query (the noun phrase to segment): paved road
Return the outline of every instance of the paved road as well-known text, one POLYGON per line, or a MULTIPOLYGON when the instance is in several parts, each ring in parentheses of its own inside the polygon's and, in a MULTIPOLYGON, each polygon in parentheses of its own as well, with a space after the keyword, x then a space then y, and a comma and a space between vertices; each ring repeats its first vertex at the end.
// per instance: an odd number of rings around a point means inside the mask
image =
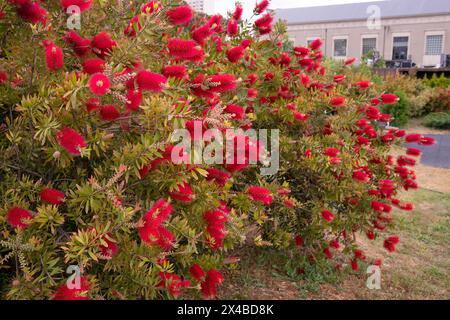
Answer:
POLYGON ((423 154, 421 160, 422 164, 434 167, 445 168, 450 168, 450 135, 438 135, 428 134, 424 136, 435 138, 437 143, 432 146, 421 146, 417 144, 413 143, 406 144, 408 146, 417 148, 423 151, 423 154))

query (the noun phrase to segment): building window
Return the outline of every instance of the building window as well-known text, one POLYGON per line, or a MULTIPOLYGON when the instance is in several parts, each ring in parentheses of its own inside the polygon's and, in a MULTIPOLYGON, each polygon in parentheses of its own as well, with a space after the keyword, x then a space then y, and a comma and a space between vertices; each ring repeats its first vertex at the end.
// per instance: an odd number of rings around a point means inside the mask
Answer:
POLYGON ((402 36, 400 37, 394 37, 393 40, 393 60, 407 60, 408 58, 408 51, 409 37, 407 36, 402 36))
POLYGON ((334 57, 346 57, 347 55, 347 39, 334 39, 334 57))
POLYGON ((362 55, 366 55, 372 52, 376 51, 377 39, 378 38, 363 38, 362 43, 362 55))
POLYGON ((443 35, 430 35, 426 36, 426 55, 441 55, 443 51, 443 35))

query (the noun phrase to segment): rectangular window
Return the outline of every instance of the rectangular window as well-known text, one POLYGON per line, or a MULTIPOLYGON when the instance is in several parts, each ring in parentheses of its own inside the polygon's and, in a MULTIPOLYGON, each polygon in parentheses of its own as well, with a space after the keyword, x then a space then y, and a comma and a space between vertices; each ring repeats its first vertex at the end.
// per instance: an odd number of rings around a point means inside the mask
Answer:
POLYGON ((400 37, 394 37, 393 40, 393 56, 392 60, 407 60, 408 58, 408 53, 409 37, 407 36, 404 36, 400 37))
POLYGON ((362 53, 363 55, 367 55, 368 53, 376 51, 377 39, 378 38, 363 38, 362 43, 362 53))
POLYGON ((347 39, 335 39, 334 42, 334 57, 346 57, 347 55, 347 39))
POLYGON ((426 38, 426 55, 441 55, 443 52, 443 35, 428 35, 426 38))

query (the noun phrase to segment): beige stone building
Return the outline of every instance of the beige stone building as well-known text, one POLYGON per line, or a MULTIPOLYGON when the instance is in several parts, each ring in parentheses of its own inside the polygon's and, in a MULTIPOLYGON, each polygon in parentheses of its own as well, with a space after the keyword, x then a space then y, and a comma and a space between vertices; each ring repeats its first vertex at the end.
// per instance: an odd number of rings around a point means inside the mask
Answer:
POLYGON ((317 38, 321 38, 324 42, 324 52, 326 56, 341 59, 348 57, 355 57, 360 58, 370 51, 377 51, 385 60, 406 61, 411 61, 420 67, 440 67, 442 62, 444 54, 450 54, 450 0, 390 0, 365 3, 302 8, 282 9, 275 10, 277 18, 285 21, 288 25, 288 33, 295 46, 304 45, 317 38))

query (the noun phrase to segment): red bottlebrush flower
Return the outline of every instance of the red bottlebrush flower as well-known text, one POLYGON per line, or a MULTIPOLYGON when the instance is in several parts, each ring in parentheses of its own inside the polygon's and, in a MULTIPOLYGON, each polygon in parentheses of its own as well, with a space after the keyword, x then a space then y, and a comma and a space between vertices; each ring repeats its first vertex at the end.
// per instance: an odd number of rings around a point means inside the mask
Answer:
POLYGON ((331 240, 329 244, 330 246, 331 247, 337 250, 338 249, 340 248, 340 244, 338 240, 334 239, 335 240, 331 240))
POLYGON ((384 244, 384 248, 390 252, 394 252, 396 250, 396 246, 399 244, 400 240, 400 238, 399 237, 394 235, 395 236, 389 236, 386 240, 385 238, 384 244))
POLYGON ((351 267, 353 271, 358 271, 359 269, 358 261, 356 259, 352 259, 351 262, 351 267))
POLYGON ((155 73, 145 70, 141 70, 143 71, 139 71, 136 77, 136 81, 138 85, 139 89, 154 92, 162 92, 167 82, 167 78, 160 74, 155 73))
POLYGON ((150 1, 142 6, 141 8, 141 12, 145 14, 149 14, 154 13, 162 9, 162 7, 160 3, 156 1, 150 1))
POLYGON ((395 131, 395 136, 398 138, 402 138, 406 136, 406 131, 404 130, 399 130, 395 131))
POLYGON ((399 97, 393 94, 384 94, 381 96, 381 100, 383 104, 395 104, 399 101, 399 97))
POLYGON ((189 270, 189 271, 193 278, 200 282, 204 281, 206 274, 199 264, 194 264, 194 265, 193 264, 189 270))
POLYGON ((258 95, 258 91, 255 89, 251 88, 247 90, 247 98, 250 99, 255 99, 258 95))
POLYGON ((232 18, 228 21, 227 26, 227 33, 230 37, 234 37, 239 33, 239 29, 237 21, 233 18, 232 18))
POLYGON ((101 96, 105 95, 108 91, 110 87, 110 82, 109 78, 105 75, 101 73, 97 73, 93 75, 92 75, 88 83, 90 89, 92 93, 96 95, 101 96))
POLYGON ((91 0, 61 0, 60 2, 62 7, 66 10, 71 6, 77 6, 79 7, 81 12, 82 12, 89 9, 91 6, 93 1, 91 0))
POLYGON ((221 273, 215 269, 210 269, 207 273, 205 281, 201 284, 201 290, 202 294, 205 299, 211 299, 216 297, 217 295, 217 286, 222 284, 224 280, 224 279, 221 273))
POLYGON ((210 168, 206 171, 208 171, 208 176, 206 179, 209 181, 213 181, 219 185, 219 186, 224 187, 227 182, 231 177, 231 174, 227 173, 229 172, 222 171, 218 169, 212 168, 210 168))
POLYGON ((203 50, 196 42, 192 40, 187 40, 174 38, 170 38, 168 42, 168 47, 170 55, 178 59, 185 60, 196 60, 198 56, 203 56, 204 54, 203 50))
POLYGON ((395 191, 395 187, 393 181, 391 180, 381 180, 379 183, 379 190, 383 196, 388 197, 388 198, 392 196, 393 195, 395 191))
POLYGON ((230 74, 216 74, 218 75, 214 75, 207 78, 207 81, 210 87, 209 91, 217 93, 222 93, 235 90, 237 88, 237 84, 236 80, 234 76, 230 74))
POLYGON ((221 206, 223 207, 213 211, 209 211, 204 214, 204 218, 208 223, 206 230, 209 236, 208 241, 209 244, 212 249, 215 250, 223 246, 223 241, 226 236, 225 223, 227 220, 227 216, 229 212, 228 208, 225 206, 221 206))
POLYGON ((295 207, 295 203, 294 200, 290 199, 284 199, 282 203, 284 203, 282 204, 288 208, 293 208, 295 207))
POLYGON ((310 43, 309 48, 314 51, 318 49, 323 45, 323 41, 319 38, 310 43))
POLYGON ((332 259, 333 257, 333 255, 329 247, 328 247, 324 249, 323 248, 323 253, 324 253, 327 259, 332 259))
POLYGON ((101 106, 100 101, 99 99, 95 98, 89 98, 86 102, 86 108, 89 113, 94 111, 100 109, 101 106))
POLYGON ((418 187, 417 181, 416 183, 415 181, 411 179, 407 179, 406 181, 405 179, 404 186, 405 190, 413 189, 417 189, 418 187))
POLYGON ((112 121, 116 120, 120 117, 120 113, 114 105, 105 105, 101 107, 100 111, 100 115, 103 120, 108 121, 112 121))
POLYGON ((4 18, 6 15, 6 13, 2 10, 0 8, 0 20, 4 18))
POLYGON ((305 57, 309 55, 310 51, 310 49, 305 47, 295 47, 294 50, 294 54, 298 57, 305 57))
POLYGON ((406 152, 407 155, 414 156, 418 157, 421 156, 422 152, 420 149, 412 148, 408 148, 406 152))
POLYGON ((183 183, 178 185, 176 189, 171 192, 169 192, 170 196, 174 199, 181 202, 188 203, 192 202, 194 200, 194 196, 193 191, 190 185, 186 182, 183 183))
POLYGON ((192 31, 192 37, 196 42, 202 46, 206 43, 207 39, 214 33, 214 29, 212 28, 210 24, 207 23, 192 31))
POLYGON ((329 147, 331 148, 326 148, 324 152, 325 155, 329 157, 337 157, 340 153, 341 152, 338 149, 334 148, 329 147))
POLYGON ((395 138, 393 134, 392 133, 388 133, 384 135, 381 138, 384 143, 389 143, 395 140, 395 138))
POLYGON ((333 213, 328 210, 323 210, 321 213, 322 218, 326 220, 328 222, 332 222, 334 220, 335 216, 333 213))
POLYGON ((74 31, 70 31, 68 32, 67 32, 63 39, 70 46, 77 56, 81 57, 86 55, 90 50, 90 45, 91 41, 82 37, 77 33, 74 31))
POLYGON ((269 6, 270 2, 267 0, 262 0, 261 2, 257 3, 254 9, 254 13, 258 15, 264 12, 269 6))
POLYGON ((10 209, 9 209, 6 216, 6 220, 12 227, 17 228, 23 230, 29 227, 27 222, 26 224, 26 220, 31 220, 33 217, 30 211, 27 210, 19 207, 14 207, 10 209))
POLYGON ((423 137, 422 135, 418 134, 409 134, 405 137, 405 141, 408 143, 417 143, 421 141, 423 137))
POLYGON ((47 11, 40 6, 39 2, 25 1, 18 1, 20 2, 16 2, 17 6, 17 13, 22 19, 26 21, 34 24, 38 23, 45 24, 46 22, 47 11))
POLYGON ((49 188, 45 188, 40 192, 40 196, 41 200, 50 204, 57 205, 61 205, 64 201, 65 197, 64 193, 58 190, 49 188))
POLYGON ((360 81, 356 83, 356 85, 359 89, 364 90, 368 89, 373 84, 369 81, 360 81))
POLYGON ((165 66, 162 71, 162 74, 167 78, 172 78, 183 79, 187 77, 187 70, 185 66, 181 65, 171 65, 169 66, 165 66))
POLYGON ((142 92, 138 90, 129 89, 127 92, 126 99, 127 97, 127 102, 125 106, 126 110, 135 112, 139 110, 140 105, 142 101, 142 92))
POLYGON ((5 84, 8 79, 8 74, 4 71, 0 70, 0 85, 5 84))
POLYGON ((379 121, 382 122, 383 122, 387 123, 392 121, 392 115, 388 114, 381 114, 379 121))
POLYGON ((345 65, 349 65, 353 64, 356 60, 356 58, 352 57, 351 58, 347 58, 344 62, 345 65))
POLYGON ((161 280, 157 286, 159 287, 166 288, 169 294, 175 298, 179 297, 182 289, 188 287, 191 283, 187 280, 182 280, 178 275, 166 272, 160 272, 159 276, 160 276, 161 280))
POLYGON ((354 252, 354 259, 357 260, 365 260, 366 258, 364 251, 363 251, 359 249, 355 249, 354 252))
POLYGON ((299 121, 307 121, 309 119, 309 115, 295 111, 294 113, 293 111, 294 118, 299 121))
POLYGON ((405 203, 400 205, 400 209, 406 211, 413 211, 414 209, 414 205, 411 203, 405 203))
POLYGON ((400 166, 414 166, 416 164, 416 160, 405 156, 399 156, 397 160, 397 164, 400 166))
POLYGON ((378 212, 385 213, 383 212, 388 213, 392 211, 392 207, 390 205, 376 201, 372 201, 371 205, 372 209, 378 212))
POLYGON ((192 19, 194 15, 192 8, 188 5, 184 5, 186 6, 179 6, 170 10, 166 12, 166 15, 171 23, 174 25, 184 25, 189 23, 192 19))
POLYGON ((375 240, 376 236, 375 232, 372 230, 370 230, 366 232, 367 238, 370 240, 375 240))
POLYGON ((85 277, 81 277, 80 280, 80 287, 78 288, 69 288, 67 284, 67 283, 62 284, 57 290, 54 294, 52 299, 55 300, 91 300, 88 296, 88 292, 90 289, 90 284, 87 278, 85 277))
POLYGON ((225 107, 223 111, 226 113, 231 114, 233 120, 241 120, 245 118, 245 109, 242 107, 238 105, 234 104, 230 104, 225 107))
POLYGON ((422 138, 419 143, 421 145, 427 146, 431 146, 435 144, 436 144, 436 140, 434 138, 428 137, 422 137, 422 138))
POLYGON ((173 206, 166 200, 162 198, 155 202, 155 203, 146 213, 143 218, 144 222, 147 224, 153 225, 154 226, 158 226, 165 222, 172 213, 173 211, 173 206))
POLYGON ((264 35, 269 33, 272 31, 272 27, 273 17, 270 13, 268 13, 256 20, 254 24, 256 28, 261 35, 264 35))
POLYGON ((56 136, 58 142, 60 146, 66 150, 69 154, 77 156, 80 155, 80 149, 86 148, 87 145, 83 137, 77 132, 74 129, 66 127, 59 131, 56 136))
POLYGON ((245 49, 241 46, 237 46, 227 50, 226 53, 228 59, 231 63, 235 63, 239 61, 244 55, 245 49))
POLYGON ((62 49, 54 44, 53 42, 46 40, 45 39, 44 44, 45 48, 46 62, 48 69, 55 71, 61 69, 64 65, 64 57, 62 49))
POLYGON ((134 37, 137 35, 137 31, 139 31, 143 28, 142 27, 140 23, 140 19, 139 16, 134 16, 129 22, 127 26, 124 31, 124 35, 130 37, 134 37))
POLYGON ((340 83, 345 80, 346 76, 344 75, 335 75, 333 78, 334 82, 339 83, 340 83))
POLYGON ((99 58, 94 58, 92 59, 88 59, 86 60, 82 63, 83 71, 84 72, 90 75, 103 72, 105 67, 105 61, 99 58))
POLYGON ((236 21, 240 21, 242 18, 243 12, 243 8, 241 4, 237 3, 236 4, 235 10, 232 15, 232 16, 236 21))
POLYGON ((339 97, 333 97, 331 100, 331 104, 333 107, 337 107, 344 106, 346 102, 346 101, 345 97, 337 96, 339 97))
POLYGON ((307 158, 311 158, 312 156, 312 151, 313 150, 309 149, 305 151, 304 156, 307 158))
POLYGON ((366 115, 368 119, 373 120, 379 120, 381 116, 381 112, 376 108, 371 106, 366 109, 366 115))
POLYGON ((294 240, 295 240, 295 243, 297 247, 302 247, 304 242, 303 238, 299 235, 297 235, 294 240))
POLYGON ((250 197, 253 201, 256 201, 261 203, 265 205, 270 205, 273 201, 273 197, 271 193, 268 189, 261 187, 256 186, 252 186, 248 188, 248 193, 250 197))
MULTIPOLYGON (((116 255, 118 251, 118 247, 117 243, 105 237, 105 238, 102 239, 106 242, 107 245, 105 247, 104 245, 100 246, 100 250, 103 258, 107 260, 111 259, 116 255)), ((110 236, 109 233, 108 236, 110 236)))
POLYGON ((370 181, 370 176, 363 170, 359 169, 354 171, 352 176, 353 180, 360 182, 366 183, 370 181))
POLYGON ((103 59, 108 55, 110 54, 110 53, 116 45, 116 42, 112 39, 111 35, 106 32, 99 32, 91 41, 91 46, 94 53, 98 56, 103 59))

